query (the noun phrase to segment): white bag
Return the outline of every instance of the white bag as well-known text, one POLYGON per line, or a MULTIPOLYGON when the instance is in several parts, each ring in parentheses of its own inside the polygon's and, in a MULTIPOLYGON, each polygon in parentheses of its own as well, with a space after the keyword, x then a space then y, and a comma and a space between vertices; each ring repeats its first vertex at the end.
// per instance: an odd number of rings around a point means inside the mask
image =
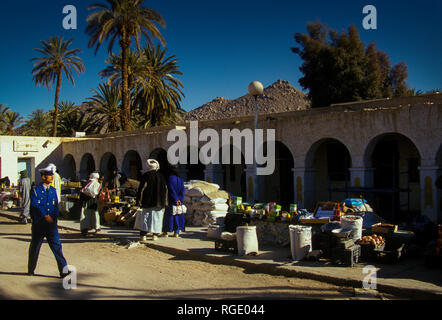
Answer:
POLYGON ((81 192, 88 196, 92 198, 94 198, 98 195, 101 188, 101 186, 99 182, 95 180, 92 181, 91 181, 86 185, 82 188, 80 192, 81 192))
POLYGON ((177 206, 172 206, 172 215, 176 215, 185 214, 187 211, 187 207, 184 205, 181 205, 177 206))
POLYGON ((194 187, 186 192, 185 195, 189 197, 199 197, 204 196, 204 192, 198 187, 194 187))

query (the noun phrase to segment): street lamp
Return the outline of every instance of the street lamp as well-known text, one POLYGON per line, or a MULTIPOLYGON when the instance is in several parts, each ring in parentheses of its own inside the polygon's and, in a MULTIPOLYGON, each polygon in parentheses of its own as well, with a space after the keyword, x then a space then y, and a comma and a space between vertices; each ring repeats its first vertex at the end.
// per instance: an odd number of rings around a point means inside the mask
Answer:
MULTIPOLYGON (((257 100, 258 96, 262 95, 263 93, 263 86, 261 82, 257 81, 254 81, 249 84, 248 89, 250 95, 254 96, 255 100, 254 125, 255 132, 254 130, 254 135, 256 138, 256 134, 258 125, 258 107, 257 100)), ((256 156, 257 152, 256 148, 258 147, 256 143, 253 144, 255 145, 254 152, 253 162, 254 170, 254 201, 258 201, 258 188, 257 169, 256 156)))

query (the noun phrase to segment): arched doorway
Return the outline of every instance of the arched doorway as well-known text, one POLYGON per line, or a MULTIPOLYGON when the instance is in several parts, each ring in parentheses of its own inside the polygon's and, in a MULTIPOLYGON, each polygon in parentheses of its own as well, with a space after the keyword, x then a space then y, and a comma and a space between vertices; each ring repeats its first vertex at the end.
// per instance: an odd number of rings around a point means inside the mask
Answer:
POLYGON ((222 146, 218 151, 218 158, 219 164, 214 164, 213 168, 219 172, 220 174, 221 181, 212 181, 220 185, 220 187, 233 195, 237 196, 241 196, 244 202, 247 198, 246 177, 246 171, 245 173, 246 165, 244 156, 239 149, 230 144, 229 146, 222 146), (230 156, 229 162, 223 163, 223 150, 229 150, 230 156), (237 152, 240 154, 240 163, 235 163, 234 158, 234 153, 237 152))
POLYGON ((195 147, 188 146, 187 149, 187 164, 183 166, 187 172, 187 181, 194 180, 205 180, 205 175, 204 171, 206 168, 206 166, 200 162, 199 153, 199 149, 195 147), (196 163, 191 163, 191 154, 194 154, 195 152, 198 156, 198 162, 196 163))
POLYGON ((340 192, 333 192, 334 189, 338 189, 345 188, 350 186, 350 174, 349 169, 351 166, 351 156, 346 146, 338 140, 330 138, 322 139, 314 143, 307 154, 306 161, 306 167, 313 169, 313 180, 305 183, 312 183, 314 192, 313 203, 312 205, 319 201, 341 201, 346 195, 340 192))
POLYGON ((62 177, 70 180, 73 181, 77 179, 76 172, 76 165, 74 157, 70 154, 68 154, 64 157, 61 175, 62 177))
POLYGON ((102 156, 100 163, 100 174, 104 176, 104 181, 107 181, 110 177, 111 179, 113 169, 118 169, 117 164, 116 158, 112 153, 108 152, 102 156))
MULTIPOLYGON (((258 200, 261 202, 275 202, 282 205, 283 209, 288 211, 290 204, 294 203, 294 179, 293 175, 294 161, 292 153, 285 144, 279 141, 275 141, 275 169, 272 175, 258 176, 258 183, 260 199, 258 200)), ((267 141, 264 144, 264 154, 267 158, 267 141)))
POLYGON ((125 154, 123 161, 122 168, 121 168, 123 173, 125 174, 128 179, 140 180, 141 176, 142 165, 141 158, 137 151, 131 150, 125 154))
POLYGON ((94 172, 96 167, 95 166, 95 161, 93 157, 90 153, 87 153, 83 155, 83 156, 80 163, 80 170, 79 174, 80 176, 80 180, 87 180, 89 177, 90 173, 94 172))
POLYGON ((405 222, 409 222, 420 212, 420 174, 418 169, 421 159, 420 154, 413 142, 405 136, 398 133, 386 133, 375 138, 369 143, 364 159, 368 168, 373 168, 373 187, 375 191, 375 196, 372 204, 376 212, 384 218, 394 223, 405 222))

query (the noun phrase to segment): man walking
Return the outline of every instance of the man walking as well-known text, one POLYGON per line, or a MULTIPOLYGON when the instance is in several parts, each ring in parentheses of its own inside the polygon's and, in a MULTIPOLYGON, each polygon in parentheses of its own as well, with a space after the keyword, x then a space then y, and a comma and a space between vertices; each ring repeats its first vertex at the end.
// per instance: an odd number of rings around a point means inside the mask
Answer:
POLYGON ((31 201, 30 212, 32 219, 32 240, 29 248, 28 275, 33 275, 37 264, 40 248, 45 237, 56 259, 61 279, 70 273, 63 273, 63 269, 67 264, 62 252, 62 247, 58 231, 57 221, 59 214, 57 194, 55 188, 49 185, 53 182, 54 175, 50 167, 39 170, 42 178, 42 183, 32 189, 30 195, 31 201))
POLYGON ((28 218, 30 221, 30 195, 31 185, 30 180, 27 174, 27 170, 24 170, 20 172, 20 183, 19 192, 20 202, 22 210, 22 212, 20 216, 21 220, 19 221, 23 224, 28 224, 28 218))

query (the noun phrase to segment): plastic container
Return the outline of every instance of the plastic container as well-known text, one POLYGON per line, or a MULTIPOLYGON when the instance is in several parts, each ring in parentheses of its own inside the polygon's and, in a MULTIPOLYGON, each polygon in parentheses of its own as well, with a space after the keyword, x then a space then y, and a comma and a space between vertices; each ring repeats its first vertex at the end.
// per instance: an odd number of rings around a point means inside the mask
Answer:
POLYGON ((258 254, 258 242, 256 230, 256 226, 240 226, 236 228, 236 235, 238 251, 238 255, 258 254))
POLYGON ((291 249, 292 257, 294 261, 299 261, 303 259, 308 253, 312 251, 312 234, 311 227, 295 225, 289 225, 290 235, 290 245, 291 249))
POLYGON ((207 234, 207 238, 210 239, 221 239, 221 235, 223 231, 223 227, 221 225, 215 224, 209 224, 207 234))
POLYGON ((347 230, 351 230, 351 237, 356 243, 356 241, 361 239, 362 238, 362 234, 363 218, 359 216, 346 215, 341 217, 341 225, 342 229, 347 230))

